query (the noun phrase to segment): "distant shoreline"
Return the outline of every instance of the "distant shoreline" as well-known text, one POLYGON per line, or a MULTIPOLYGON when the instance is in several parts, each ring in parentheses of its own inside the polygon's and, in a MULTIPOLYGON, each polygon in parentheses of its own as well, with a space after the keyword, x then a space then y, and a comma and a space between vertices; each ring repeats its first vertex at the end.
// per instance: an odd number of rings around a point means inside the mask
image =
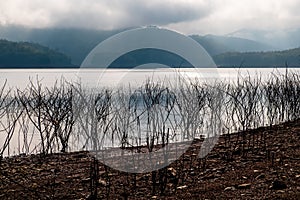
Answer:
MULTIPOLYGON (((56 66, 45 65, 31 66, 1 66, 0 64, 0 69, 79 69, 80 67, 81 66, 74 65, 56 66)), ((300 66, 287 66, 289 67, 283 66, 241 66, 217 66, 217 68, 230 68, 234 69, 241 68, 241 69, 246 68, 263 68, 261 69, 268 68, 300 68, 300 66)), ((108 68, 111 69, 135 69, 133 68, 108 68)), ((98 69, 96 68, 86 68, 89 69, 98 69)), ((97 68, 100 69, 107 69, 105 68, 97 68)), ((178 67, 177 69, 179 69, 178 67)))
POLYGON ((8 66, 7 65, 5 66, 1 66, 0 64, 0 69, 76 69, 80 68, 80 66, 74 65, 64 65, 60 66, 46 65, 35 65, 19 66, 15 65, 11 66, 12 65, 8 66))

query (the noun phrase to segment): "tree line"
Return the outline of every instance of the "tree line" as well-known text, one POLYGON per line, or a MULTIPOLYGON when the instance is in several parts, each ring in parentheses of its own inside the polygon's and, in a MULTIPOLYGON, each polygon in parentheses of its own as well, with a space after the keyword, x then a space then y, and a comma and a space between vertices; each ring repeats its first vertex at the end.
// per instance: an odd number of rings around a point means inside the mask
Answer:
POLYGON ((230 52, 217 55, 213 57, 217 65, 223 67, 234 67, 232 66, 239 67, 284 67, 287 65, 290 67, 300 67, 300 48, 295 48, 297 49, 292 49, 284 51, 280 51, 258 52, 230 52))
POLYGON ((0 40, 0 67, 8 67, 12 68, 16 67, 20 68, 21 67, 52 67, 67 66, 71 66, 71 59, 65 55, 59 52, 50 49, 41 45, 27 42, 12 42, 5 40, 0 40))

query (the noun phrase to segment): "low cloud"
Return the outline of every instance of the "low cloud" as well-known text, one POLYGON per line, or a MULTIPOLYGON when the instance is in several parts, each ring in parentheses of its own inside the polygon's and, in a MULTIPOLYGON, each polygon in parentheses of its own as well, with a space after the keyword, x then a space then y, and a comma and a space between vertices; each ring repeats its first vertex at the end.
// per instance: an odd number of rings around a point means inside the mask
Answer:
POLYGON ((60 27, 75 27, 86 28, 109 29, 119 28, 131 26, 139 26, 152 24, 159 25, 168 25, 166 24, 195 20, 205 16, 209 14, 210 8, 209 4, 204 0, 193 1, 175 0, 154 0, 150 1, 136 0, 100 0, 53 0, 49 1, 41 0, 13 0, 9 1, 2 1, 0 4, 0 23, 5 24, 12 24, 23 25, 33 27, 47 27, 51 26, 60 27))
POLYGON ((299 0, 267 0, 263 1, 259 0, 157 0, 55 0, 10 0, 10 1, 0 1, 0 25, 21 25, 29 27, 57 27, 68 28, 72 27, 81 28, 104 29, 104 30, 138 26, 155 25, 172 28, 185 33, 218 33, 222 34, 244 28, 265 29, 282 29, 295 27, 299 27, 300 15, 298 11, 300 4, 299 0))
POLYGON ((213 0, 211 4, 211 8, 210 14, 203 18, 191 22, 187 21, 168 25, 167 27, 190 34, 195 33, 208 34, 206 33, 221 34, 226 34, 241 29, 248 29, 276 31, 278 30, 285 31, 288 29, 295 29, 300 28, 300 14, 299 10, 300 4, 300 0, 267 0, 263 1, 259 0, 213 0))

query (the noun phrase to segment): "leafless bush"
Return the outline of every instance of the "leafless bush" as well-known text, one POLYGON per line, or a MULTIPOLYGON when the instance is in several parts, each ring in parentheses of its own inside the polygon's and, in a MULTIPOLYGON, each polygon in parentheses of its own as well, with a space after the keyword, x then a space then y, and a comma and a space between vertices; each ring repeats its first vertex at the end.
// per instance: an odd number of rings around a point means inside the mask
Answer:
POLYGON ((6 90, 6 81, 3 86, 0 89, 0 132, 1 136, 0 137, 3 138, 3 144, 1 141, 0 152, 0 160, 2 159, 3 155, 6 150, 8 151, 7 153, 9 156, 10 152, 9 146, 12 138, 15 131, 16 125, 18 120, 22 114, 23 111, 21 107, 20 109, 19 103, 11 94, 11 90, 6 90))
MULTIPOLYGON (((139 148, 145 145, 151 153, 156 145, 166 146, 169 142, 191 140, 196 137, 209 137, 208 132, 228 134, 226 145, 231 145, 230 133, 237 132, 244 140, 244 132, 250 129, 298 119, 300 115, 300 75, 288 71, 285 75, 273 73, 267 80, 263 80, 258 74, 254 79, 249 76, 244 77, 240 76, 235 83, 224 82, 204 83, 197 81, 178 81, 175 87, 170 84, 147 81, 134 89, 126 88, 104 89, 106 88, 88 89, 79 84, 69 84, 64 79, 52 86, 43 87, 41 81, 31 82, 26 89, 17 91, 16 96, 12 95, 12 91, 1 88, 0 93, 0 103, 1 133, 6 135, 4 144, 1 150, 2 154, 9 145, 17 123, 19 124, 19 140, 23 140, 19 152, 29 153, 33 142, 33 134, 38 134, 40 143, 41 153, 45 154, 57 151, 67 151, 71 141, 78 141, 71 150, 82 149, 101 149, 106 146, 134 147, 139 148)), ((258 144, 253 136, 251 145, 258 144)), ((246 148, 249 144, 242 144, 242 149, 246 148)), ((236 146, 240 144, 236 141, 236 146)))
POLYGON ((43 122, 47 124, 46 129, 47 135, 51 135, 50 141, 56 139, 56 144, 61 148, 59 148, 62 152, 66 151, 68 147, 68 143, 73 130, 73 126, 75 122, 73 112, 73 88, 66 86, 64 82, 60 84, 55 84, 53 88, 46 88, 46 94, 43 102, 44 118, 43 122))
POLYGON ((72 129, 74 124, 73 107, 73 93, 72 88, 68 88, 63 81, 59 86, 57 83, 51 88, 47 87, 43 88, 41 83, 38 79, 35 85, 31 80, 30 84, 25 91, 18 91, 18 98, 25 110, 28 118, 30 120, 31 124, 39 134, 42 151, 43 154, 47 154, 59 150, 63 152, 67 151, 68 143, 69 139, 72 133, 72 129))

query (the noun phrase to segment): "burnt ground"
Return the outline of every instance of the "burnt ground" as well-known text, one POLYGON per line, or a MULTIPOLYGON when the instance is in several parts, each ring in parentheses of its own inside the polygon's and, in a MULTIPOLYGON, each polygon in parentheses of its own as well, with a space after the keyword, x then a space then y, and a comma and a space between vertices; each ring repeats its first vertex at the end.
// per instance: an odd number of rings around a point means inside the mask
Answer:
POLYGON ((201 146, 201 140, 195 140, 187 152, 169 166, 155 172, 142 174, 130 174, 114 170, 99 163, 87 152, 63 153, 48 155, 21 155, 2 159, 0 166, 0 199, 94 199, 122 199, 300 199, 300 120, 271 127, 265 127, 240 133, 222 136, 212 152, 204 159, 198 158, 199 147, 201 146))

